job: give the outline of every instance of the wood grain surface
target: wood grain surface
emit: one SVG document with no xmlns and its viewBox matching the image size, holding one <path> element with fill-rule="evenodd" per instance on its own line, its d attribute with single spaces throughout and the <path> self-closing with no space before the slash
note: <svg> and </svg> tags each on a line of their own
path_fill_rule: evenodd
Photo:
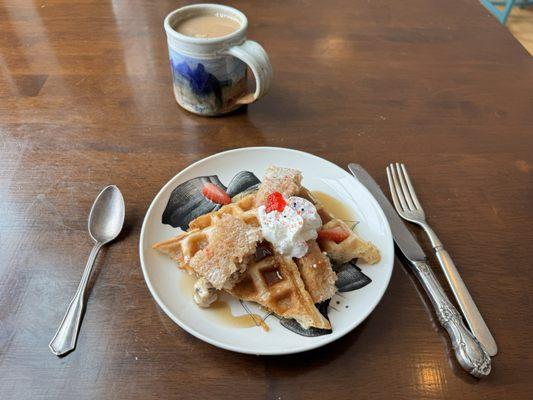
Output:
<svg viewBox="0 0 533 400">
<path fill-rule="evenodd" d="M 272 90 L 262 101 L 225 118 L 199 118 L 180 109 L 173 99 L 163 20 L 167 13 L 185 3 L 179 1 L 3 0 L 0 7 L 0 399 L 204 399 L 208 398 L 309 399 L 389 398 L 400 399 L 528 399 L 533 389 L 532 331 L 533 189 L 533 63 L 525 51 L 476 0 L 331 1 L 228 1 L 250 17 L 249 37 L 261 42 L 270 54 L 275 73 Z M 490 377 L 479 381 L 465 374 L 454 362 L 449 343 L 419 286 L 400 262 L 396 263 L 389 289 L 373 314 L 349 335 L 321 349 L 287 357 L 258 357 L 231 353 L 204 343 L 181 330 L 157 307 L 142 277 L 138 255 L 139 231 L 148 205 L 163 184 L 191 162 L 226 149 L 261 145 L 283 146 L 308 151 L 344 167 L 352 160 L 361 164 L 385 187 L 385 166 L 392 161 L 406 162 L 430 221 L 455 260 L 500 348 Z M 59 360 L 47 346 L 80 279 L 91 245 L 85 222 L 93 200 L 104 185 L 118 184 L 127 204 L 126 228 L 118 241 L 100 254 L 76 351 Z M 445 277 L 435 268 L 442 283 Z"/>
</svg>

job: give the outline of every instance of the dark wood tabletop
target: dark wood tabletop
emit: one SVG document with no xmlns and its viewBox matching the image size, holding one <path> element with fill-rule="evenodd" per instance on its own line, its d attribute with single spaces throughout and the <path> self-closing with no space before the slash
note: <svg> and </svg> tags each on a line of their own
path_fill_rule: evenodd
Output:
<svg viewBox="0 0 533 400">
<path fill-rule="evenodd" d="M 532 330 L 533 190 L 533 61 L 517 41 L 475 0 L 342 1 L 229 1 L 250 19 L 249 36 L 267 48 L 276 75 L 269 95 L 244 110 L 222 118 L 200 118 L 180 109 L 173 99 L 163 19 L 167 13 L 185 3 L 178 1 L 122 1 L 7 0 L 0 3 L 0 399 L 156 399 L 185 398 L 346 399 L 352 398 L 439 399 L 530 399 L 533 388 Z M 351 333 L 324 348 L 291 356 L 261 357 L 227 352 L 198 340 L 175 325 L 156 304 L 143 279 L 138 254 L 139 231 L 148 205 L 165 182 L 192 162 L 225 149 L 258 145 L 281 146 L 308 151 L 344 167 L 350 161 L 362 164 L 384 188 L 386 164 L 398 160 L 406 162 L 430 220 L 452 256 L 500 347 L 490 376 L 482 381 L 472 378 L 455 363 L 449 342 L 419 285 L 404 266 L 397 260 L 390 285 L 376 311 Z M 126 226 L 118 241 L 103 251 L 98 260 L 77 349 L 65 358 L 56 358 L 47 347 L 79 282 L 92 243 L 86 231 L 88 211 L 97 193 L 108 183 L 120 186 L 127 205 Z M 444 284 L 444 275 L 435 267 L 438 278 Z M 432 250 L 420 234 L 425 250 Z"/>
</svg>

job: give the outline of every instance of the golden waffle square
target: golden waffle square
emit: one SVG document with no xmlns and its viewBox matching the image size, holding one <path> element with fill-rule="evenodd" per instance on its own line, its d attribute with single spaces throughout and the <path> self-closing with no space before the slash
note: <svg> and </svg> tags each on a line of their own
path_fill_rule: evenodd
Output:
<svg viewBox="0 0 533 400">
<path fill-rule="evenodd" d="M 254 206 L 254 195 L 249 195 L 237 202 L 226 205 L 214 212 L 207 214 L 198 217 L 190 223 L 188 231 L 176 237 L 154 244 L 153 248 L 167 255 L 178 263 L 179 268 L 189 269 L 188 263 L 196 253 L 206 247 L 213 229 L 213 224 L 223 216 L 221 215 L 228 214 L 237 217 L 246 223 L 255 227 L 259 227 L 259 223 Z"/>
<path fill-rule="evenodd" d="M 204 277 L 215 289 L 229 288 L 240 278 L 240 274 L 245 271 L 248 262 L 255 252 L 257 242 L 261 240 L 262 236 L 259 228 L 247 224 L 239 218 L 230 214 L 222 213 L 219 218 L 213 220 L 213 225 L 201 229 L 193 229 L 171 240 L 155 244 L 154 248 L 168 255 L 179 263 L 180 267 L 194 272 L 194 275 Z"/>
<path fill-rule="evenodd" d="M 256 227 L 261 226 L 257 217 L 257 210 L 255 207 L 255 194 L 251 194 L 244 197 L 240 201 L 223 206 L 218 210 L 207 214 L 202 215 L 190 222 L 189 229 L 203 229 L 212 225 L 225 214 L 228 214 L 239 218 L 248 224 Z"/>
<path fill-rule="evenodd" d="M 170 239 L 156 243 L 151 247 L 166 255 L 177 262 L 179 268 L 185 269 L 191 272 L 188 262 L 198 251 L 206 247 L 208 243 L 209 232 L 206 232 L 197 229 L 188 231 Z"/>
<path fill-rule="evenodd" d="M 312 202 L 315 206 L 322 220 L 323 225 L 323 229 L 333 228 L 338 226 L 351 233 L 346 239 L 339 243 L 325 239 L 319 239 L 318 242 L 321 249 L 327 253 L 331 260 L 337 263 L 344 263 L 356 258 L 358 258 L 370 264 L 374 264 L 380 261 L 380 254 L 378 249 L 370 242 L 362 240 L 353 230 L 349 228 L 347 224 L 327 211 L 317 198 L 316 199 L 308 189 L 303 187 L 298 195 Z"/>
<path fill-rule="evenodd" d="M 227 292 L 240 299 L 255 302 L 284 318 L 293 318 L 304 328 L 312 327 L 324 329 L 331 329 L 330 323 L 317 309 L 311 296 L 307 290 L 296 265 L 291 258 L 275 254 L 266 257 L 261 260 L 249 264 L 246 272 L 238 283 Z"/>
</svg>

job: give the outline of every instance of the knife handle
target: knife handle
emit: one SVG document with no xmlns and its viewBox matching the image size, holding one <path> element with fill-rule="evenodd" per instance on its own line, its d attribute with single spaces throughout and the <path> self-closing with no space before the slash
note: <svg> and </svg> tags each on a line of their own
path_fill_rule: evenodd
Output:
<svg viewBox="0 0 533 400">
<path fill-rule="evenodd" d="M 459 313 L 449 300 L 435 276 L 426 262 L 412 261 L 413 270 L 419 279 L 433 305 L 439 321 L 449 334 L 456 357 L 461 367 L 474 376 L 480 378 L 487 376 L 491 370 L 491 361 L 490 357 L 473 335 L 467 329 Z"/>
</svg>

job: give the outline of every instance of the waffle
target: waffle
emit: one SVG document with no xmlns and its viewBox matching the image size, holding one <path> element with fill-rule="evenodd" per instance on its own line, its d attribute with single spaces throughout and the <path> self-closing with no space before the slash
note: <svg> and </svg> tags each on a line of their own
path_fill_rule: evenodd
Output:
<svg viewBox="0 0 533 400">
<path fill-rule="evenodd" d="M 305 287 L 297 266 L 291 258 L 273 254 L 250 264 L 242 279 L 228 292 L 239 299 L 256 302 L 279 316 L 286 318 L 293 318 L 304 328 L 312 327 L 324 329 L 331 329 L 330 323 L 317 309 L 311 296 Z"/>
<path fill-rule="evenodd" d="M 192 251 L 191 247 L 203 248 L 207 243 L 206 239 L 204 244 L 205 235 L 199 235 L 195 238 L 191 237 L 191 232 L 186 232 L 182 234 L 154 244 L 151 247 L 166 255 L 178 264 L 178 267 L 184 269 L 188 270 L 188 272 L 192 272 L 186 264 L 185 259 L 190 259 L 195 252 Z M 184 240 L 188 240 L 191 242 L 196 242 L 194 246 L 184 246 Z"/>
<path fill-rule="evenodd" d="M 336 279 L 336 275 L 332 268 L 329 258 L 321 250 L 316 242 L 313 240 L 307 242 L 309 248 L 307 254 L 303 257 L 295 260 L 301 276 L 307 290 L 311 296 L 314 303 L 319 303 L 331 298 L 335 294 L 336 290 L 335 283 Z"/>
<path fill-rule="evenodd" d="M 310 191 L 303 187 L 298 195 L 309 200 L 314 204 L 322 220 L 324 229 L 336 227 L 340 227 L 351 233 L 346 239 L 339 243 L 325 239 L 319 239 L 318 242 L 321 249 L 327 253 L 331 260 L 337 263 L 345 263 L 357 257 L 370 264 L 374 264 L 380 261 L 380 254 L 378 249 L 371 243 L 363 240 L 351 229 L 342 220 L 338 219 L 324 208 L 320 201 L 315 198 Z"/>
<path fill-rule="evenodd" d="M 194 228 L 175 238 L 156 244 L 152 247 L 162 252 L 178 262 L 179 266 L 198 277 L 204 277 L 215 289 L 231 288 L 235 282 L 239 280 L 255 252 L 257 243 L 262 237 L 261 233 L 259 228 L 245 223 L 239 216 L 243 216 L 245 213 L 236 216 L 223 212 L 212 219 L 212 224 L 201 229 Z M 228 210 L 234 208 L 226 206 Z"/>
<path fill-rule="evenodd" d="M 203 229 L 211 226 L 225 214 L 228 214 L 237 217 L 247 224 L 252 226 L 259 227 L 260 225 L 257 215 L 257 210 L 255 207 L 255 194 L 251 194 L 244 197 L 235 203 L 231 203 L 222 207 L 217 211 L 202 215 L 190 222 L 189 229 Z"/>
<path fill-rule="evenodd" d="M 226 205 L 217 211 L 208 214 L 202 215 L 190 222 L 188 231 L 176 237 L 154 244 L 153 248 L 165 254 L 178 263 L 179 267 L 190 271 L 189 262 L 196 253 L 207 246 L 214 222 L 221 219 L 222 215 L 227 214 L 237 217 L 248 224 L 257 227 L 260 225 L 256 215 L 256 210 L 254 207 L 254 195 L 249 195 L 237 202 Z"/>
</svg>

